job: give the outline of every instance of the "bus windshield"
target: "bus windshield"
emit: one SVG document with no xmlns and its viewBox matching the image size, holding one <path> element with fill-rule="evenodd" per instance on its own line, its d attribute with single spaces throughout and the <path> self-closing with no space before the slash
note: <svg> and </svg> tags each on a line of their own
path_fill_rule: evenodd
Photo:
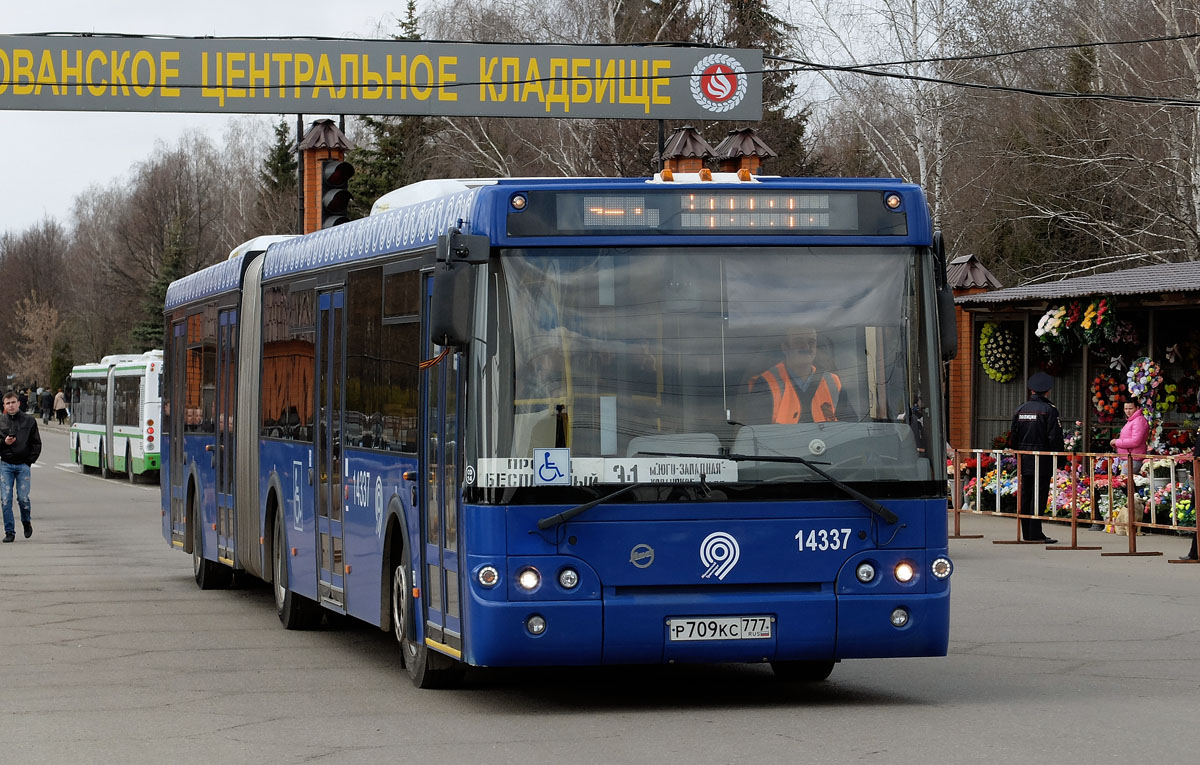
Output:
<svg viewBox="0 0 1200 765">
<path fill-rule="evenodd" d="M 489 324 L 496 332 L 477 345 L 475 387 L 484 421 L 477 431 L 476 455 L 484 459 L 530 458 L 538 448 L 567 447 L 571 458 L 623 458 L 671 454 L 737 457 L 736 482 L 822 481 L 820 476 L 796 461 L 747 460 L 743 457 L 801 457 L 818 462 L 832 477 L 848 481 L 928 481 L 942 474 L 940 451 L 927 435 L 937 433 L 929 408 L 938 372 L 932 331 L 932 286 L 913 247 L 755 247 L 736 248 L 548 248 L 503 250 L 489 273 Z"/>
</svg>

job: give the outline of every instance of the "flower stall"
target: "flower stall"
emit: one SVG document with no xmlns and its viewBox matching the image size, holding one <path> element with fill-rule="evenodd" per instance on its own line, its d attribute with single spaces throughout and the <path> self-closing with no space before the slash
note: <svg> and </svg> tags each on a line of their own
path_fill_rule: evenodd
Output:
<svg viewBox="0 0 1200 765">
<path fill-rule="evenodd" d="M 1134 461 L 1135 472 L 1129 476 L 1129 460 L 1112 455 L 1084 454 L 1060 457 L 1051 479 L 1049 497 L 1043 517 L 1067 521 L 1072 516 L 1085 525 L 1097 524 L 1111 533 L 1124 534 L 1127 529 L 1130 487 L 1136 512 L 1134 519 L 1139 525 L 1167 531 L 1189 532 L 1195 523 L 1195 489 L 1192 478 L 1190 454 Z M 1020 482 L 1030 480 L 1030 476 L 1018 477 L 1016 457 L 1005 451 L 960 451 L 956 454 L 958 473 L 954 474 L 955 456 L 949 457 L 948 468 L 957 479 L 951 481 L 952 496 L 957 496 L 957 508 L 967 511 L 1010 515 L 1017 511 Z"/>
<path fill-rule="evenodd" d="M 1200 421 L 1200 262 L 1165 264 L 1006 289 L 995 289 L 995 280 L 980 279 L 977 262 L 973 276 L 951 275 L 958 309 L 960 345 L 969 338 L 971 353 L 960 353 L 950 368 L 950 442 L 955 448 L 987 448 L 1004 441 L 1015 409 L 1027 398 L 1026 381 L 1034 372 L 1045 371 L 1056 379 L 1049 397 L 1058 407 L 1065 427 L 1078 422 L 1076 451 L 1105 452 L 1125 421 L 1121 405 L 1128 400 L 1139 402 L 1153 429 L 1152 450 L 1156 454 L 1190 452 Z"/>
<path fill-rule="evenodd" d="M 1166 264 L 1007 289 L 980 276 L 977 261 L 971 284 L 961 268 L 955 283 L 960 348 L 970 342 L 971 353 L 961 353 L 950 366 L 950 443 L 955 449 L 1003 449 L 1014 410 L 1029 396 L 1025 385 L 1030 375 L 1043 370 L 1056 379 L 1049 397 L 1059 408 L 1067 451 L 1081 455 L 1059 465 L 1053 477 L 1049 515 L 1068 519 L 1071 514 L 1116 529 L 1132 504 L 1139 522 L 1168 527 L 1194 526 L 1196 515 L 1191 455 L 1200 419 L 1200 263 Z M 992 463 L 959 468 L 960 507 L 989 512 L 1011 512 L 1016 505 L 1017 475 L 998 452 L 984 452 Z M 1125 460 L 1104 456 L 1125 421 L 1122 405 L 1129 400 L 1138 403 L 1151 426 L 1150 452 L 1163 458 L 1136 461 L 1131 504 Z"/>
</svg>

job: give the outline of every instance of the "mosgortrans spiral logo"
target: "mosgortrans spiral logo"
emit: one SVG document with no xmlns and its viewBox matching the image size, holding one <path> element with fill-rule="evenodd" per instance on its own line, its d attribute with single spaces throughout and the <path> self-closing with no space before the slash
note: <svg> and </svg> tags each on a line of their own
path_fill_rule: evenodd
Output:
<svg viewBox="0 0 1200 765">
<path fill-rule="evenodd" d="M 743 100 L 747 89 L 748 79 L 744 68 L 735 57 L 725 54 L 712 54 L 701 59 L 694 68 L 690 79 L 692 96 L 698 104 L 709 111 L 722 113 L 734 108 Z"/>
</svg>

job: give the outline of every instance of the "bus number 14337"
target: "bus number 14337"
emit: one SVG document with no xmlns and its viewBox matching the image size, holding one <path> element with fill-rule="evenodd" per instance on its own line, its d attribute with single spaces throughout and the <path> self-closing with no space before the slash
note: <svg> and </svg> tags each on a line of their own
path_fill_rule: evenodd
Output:
<svg viewBox="0 0 1200 765">
<path fill-rule="evenodd" d="M 806 549 L 813 551 L 819 551 L 848 549 L 849 541 L 852 529 L 847 528 L 831 529 L 810 530 L 806 533 L 802 528 L 794 537 L 798 542 L 798 551 L 802 552 Z"/>
</svg>

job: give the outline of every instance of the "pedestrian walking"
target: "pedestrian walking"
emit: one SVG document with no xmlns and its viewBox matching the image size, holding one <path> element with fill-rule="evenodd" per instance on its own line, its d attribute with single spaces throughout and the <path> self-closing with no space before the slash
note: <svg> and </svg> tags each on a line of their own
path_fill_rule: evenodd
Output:
<svg viewBox="0 0 1200 765">
<path fill-rule="evenodd" d="M 66 399 L 63 389 L 59 388 L 53 400 L 53 407 L 56 418 L 59 425 L 65 425 L 68 411 Z"/>
<path fill-rule="evenodd" d="M 40 410 L 43 425 L 48 423 L 52 414 L 54 397 L 53 392 L 48 388 L 42 389 L 40 400 Z"/>
<path fill-rule="evenodd" d="M 1064 451 L 1064 436 L 1057 407 L 1046 397 L 1053 385 L 1053 378 L 1043 371 L 1030 376 L 1028 383 L 1029 399 L 1015 411 L 1011 424 L 1010 437 L 1011 447 L 1019 451 Z M 1036 457 L 1024 453 L 1019 459 L 1021 483 L 1019 513 L 1023 516 L 1020 521 L 1023 539 L 1053 545 L 1058 542 L 1044 534 L 1040 517 L 1046 504 L 1054 470 L 1054 459 L 1050 454 Z"/>
<path fill-rule="evenodd" d="M 36 418 L 20 411 L 20 399 L 15 392 L 9 391 L 3 395 L 3 413 L 0 418 L 0 507 L 2 511 L 5 533 L 3 543 L 12 543 L 15 538 L 15 526 L 12 504 L 14 492 L 20 509 L 24 535 L 28 539 L 32 534 L 30 491 L 31 479 L 31 467 L 39 458 L 42 446 Z"/>
</svg>

